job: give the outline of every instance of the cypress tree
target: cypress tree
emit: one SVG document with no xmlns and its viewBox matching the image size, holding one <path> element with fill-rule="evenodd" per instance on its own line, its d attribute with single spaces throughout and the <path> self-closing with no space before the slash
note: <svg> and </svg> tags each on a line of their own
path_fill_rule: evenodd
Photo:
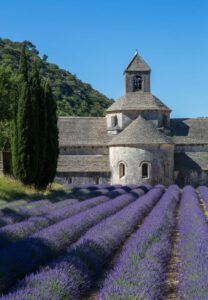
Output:
<svg viewBox="0 0 208 300">
<path fill-rule="evenodd" d="M 16 120 L 18 137 L 17 140 L 16 162 L 15 177 L 25 184 L 31 184 L 32 182 L 31 178 L 33 173 L 30 163 L 30 148 L 31 130 L 30 126 L 31 120 L 30 121 L 31 111 L 30 95 L 29 88 L 26 81 L 22 86 L 18 104 L 17 121 Z"/>
<path fill-rule="evenodd" d="M 45 159 L 46 137 L 46 114 L 45 103 L 44 92 L 41 84 L 37 60 L 34 60 L 32 68 L 32 72 L 30 80 L 31 104 L 31 110 L 32 108 L 34 122 L 31 124 L 31 128 L 33 141 L 31 144 L 31 166 L 33 166 L 34 184 L 38 187 L 40 179 L 42 175 L 42 171 L 44 164 Z"/>
<path fill-rule="evenodd" d="M 17 80 L 15 80 L 17 85 L 17 88 L 15 92 L 13 92 L 13 119 L 11 123 L 11 142 L 12 162 L 12 167 L 13 175 L 17 178 L 18 178 L 19 170 L 18 171 L 19 166 L 18 159 L 18 134 L 17 123 L 17 119 L 19 104 L 19 99 L 22 92 L 23 85 L 28 81 L 28 71 L 26 55 L 26 46 L 24 42 L 20 56 L 19 69 L 17 76 Z"/>
<path fill-rule="evenodd" d="M 14 176 L 25 184 L 34 184 L 35 176 L 36 176 L 35 169 L 37 164 L 37 160 L 35 160 L 35 151 L 37 143 L 34 143 L 35 139 L 35 132 L 34 128 L 35 124 L 34 116 L 36 111 L 34 111 L 35 107 L 34 102 L 32 104 L 31 97 L 30 84 L 28 81 L 28 70 L 26 52 L 26 45 L 23 45 L 20 61 L 18 77 L 17 83 L 18 87 L 18 95 L 16 103 L 13 123 L 12 130 L 12 158 L 13 172 Z"/>
<path fill-rule="evenodd" d="M 47 187 L 48 184 L 53 182 L 56 172 L 58 156 L 59 153 L 58 136 L 57 117 L 56 112 L 57 108 L 56 103 L 53 97 L 52 91 L 48 81 L 47 80 L 44 86 L 44 94 L 46 109 L 47 120 L 46 133 L 46 154 L 44 166 L 43 170 L 41 183 L 40 183 L 43 188 Z"/>
<path fill-rule="evenodd" d="M 26 53 L 26 45 L 27 44 L 23 43 L 22 49 L 20 57 L 19 66 L 19 72 L 18 72 L 20 79 L 21 82 L 28 82 L 28 69 Z"/>
</svg>

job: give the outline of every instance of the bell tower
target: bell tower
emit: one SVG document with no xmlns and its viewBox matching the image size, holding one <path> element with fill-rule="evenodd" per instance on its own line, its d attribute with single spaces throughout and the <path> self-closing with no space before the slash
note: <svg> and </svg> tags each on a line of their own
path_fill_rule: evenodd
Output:
<svg viewBox="0 0 208 300">
<path fill-rule="evenodd" d="M 150 76 L 151 70 L 149 66 L 147 64 L 140 56 L 136 50 L 136 52 L 134 56 L 127 67 L 124 72 L 125 80 L 125 94 L 131 92 L 135 92 L 139 91 L 146 92 L 150 92 Z"/>
</svg>

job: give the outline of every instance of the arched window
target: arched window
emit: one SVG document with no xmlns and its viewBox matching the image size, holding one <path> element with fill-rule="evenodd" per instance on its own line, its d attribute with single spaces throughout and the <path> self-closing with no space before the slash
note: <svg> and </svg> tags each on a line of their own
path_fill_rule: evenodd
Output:
<svg viewBox="0 0 208 300">
<path fill-rule="evenodd" d="M 125 176 L 125 164 L 124 163 L 120 163 L 119 166 L 119 178 L 121 178 Z"/>
<path fill-rule="evenodd" d="M 148 163 L 143 163 L 142 166 L 142 178 L 149 178 L 149 167 Z"/>
<path fill-rule="evenodd" d="M 142 77 L 138 75 L 134 77 L 133 85 L 134 89 L 134 91 L 142 90 Z"/>
</svg>

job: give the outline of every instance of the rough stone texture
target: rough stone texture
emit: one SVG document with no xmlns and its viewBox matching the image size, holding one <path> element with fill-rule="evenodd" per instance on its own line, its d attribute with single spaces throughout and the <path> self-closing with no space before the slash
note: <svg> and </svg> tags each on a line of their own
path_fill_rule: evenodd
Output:
<svg viewBox="0 0 208 300">
<path fill-rule="evenodd" d="M 150 110 L 154 110 L 170 112 L 171 111 L 169 107 L 168 107 L 160 100 L 155 96 L 148 92 L 138 91 L 134 92 L 129 92 L 127 93 L 112 104 L 106 111 L 106 113 L 118 112 L 135 111 L 139 111 L 143 110 L 145 111 Z"/>
<path fill-rule="evenodd" d="M 154 184 L 159 183 L 167 185 L 173 181 L 173 161 L 174 149 L 173 145 L 141 145 L 138 147 L 128 147 L 124 146 L 112 147 L 110 149 L 110 156 L 111 178 L 111 182 L 124 184 L 131 183 L 146 182 L 150 184 Z M 149 163 L 149 178 L 142 178 L 142 174 L 141 167 L 144 162 Z M 119 163 L 124 163 L 126 167 L 126 176 L 119 179 Z M 168 164 L 168 170 L 165 175 L 164 163 Z"/>
<path fill-rule="evenodd" d="M 133 82 L 135 75 L 137 75 L 141 76 L 142 80 L 142 91 L 145 92 L 150 92 L 150 72 L 129 72 L 125 73 L 125 93 L 133 92 L 134 90 Z"/>
<path fill-rule="evenodd" d="M 144 144 L 148 145 L 155 144 L 172 144 L 172 142 L 170 138 L 158 130 L 157 129 L 152 122 L 146 120 L 141 116 L 140 115 L 137 119 L 130 123 L 130 125 L 125 128 L 122 132 L 113 138 L 109 144 L 111 146 L 120 145 L 124 145 L 124 146 L 128 145 L 135 146 L 133 145 Z"/>
<path fill-rule="evenodd" d="M 83 173 L 90 172 L 110 172 L 109 160 L 109 156 L 107 155 L 59 155 L 58 165 L 57 170 L 58 173 L 71 171 L 69 172 L 85 172 Z"/>
<path fill-rule="evenodd" d="M 81 171 L 83 172 L 58 172 L 57 175 L 57 181 L 60 181 L 61 178 L 62 183 L 66 183 L 76 185 L 81 185 L 87 183 L 99 184 L 102 183 L 110 183 L 110 173 L 100 172 L 85 172 Z"/>
</svg>

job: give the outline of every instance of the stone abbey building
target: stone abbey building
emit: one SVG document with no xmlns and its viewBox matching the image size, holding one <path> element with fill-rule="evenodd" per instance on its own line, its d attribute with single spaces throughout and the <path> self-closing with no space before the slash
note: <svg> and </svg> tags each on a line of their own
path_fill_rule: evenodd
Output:
<svg viewBox="0 0 208 300">
<path fill-rule="evenodd" d="M 105 117 L 59 117 L 59 130 L 60 154 L 58 165 L 57 176 L 65 178 L 68 183 L 79 184 L 91 182 L 96 183 L 135 183 L 146 182 L 152 184 L 161 183 L 167 185 L 174 182 L 180 185 L 189 184 L 196 186 L 202 184 L 208 184 L 208 119 L 199 118 L 193 119 L 188 118 L 174 119 L 170 118 L 171 109 L 155 96 L 151 94 L 151 70 L 145 61 L 136 53 L 124 72 L 125 84 L 125 94 L 111 105 L 106 111 Z"/>
</svg>

